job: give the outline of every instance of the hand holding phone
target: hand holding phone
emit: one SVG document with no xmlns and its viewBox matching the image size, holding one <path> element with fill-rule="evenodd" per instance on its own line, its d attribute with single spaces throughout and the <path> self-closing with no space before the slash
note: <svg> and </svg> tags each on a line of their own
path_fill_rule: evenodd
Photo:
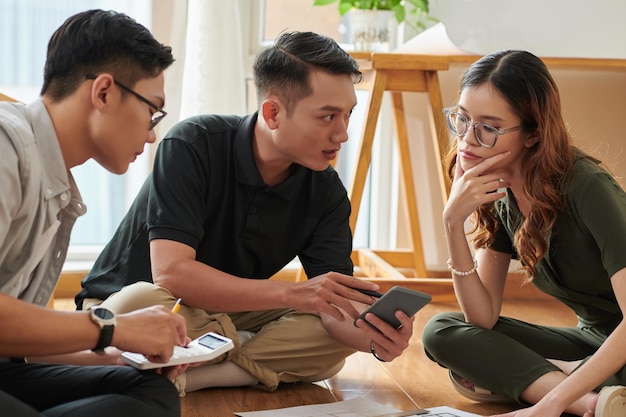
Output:
<svg viewBox="0 0 626 417">
<path fill-rule="evenodd" d="M 399 328 L 401 324 L 395 316 L 396 310 L 401 310 L 410 317 L 430 302 L 432 298 L 429 294 L 412 290 L 399 286 L 394 286 L 388 291 L 378 300 L 364 311 L 358 318 L 362 319 L 372 327 L 377 328 L 365 319 L 366 313 L 372 313 L 379 317 L 386 322 L 395 328 Z"/>
</svg>

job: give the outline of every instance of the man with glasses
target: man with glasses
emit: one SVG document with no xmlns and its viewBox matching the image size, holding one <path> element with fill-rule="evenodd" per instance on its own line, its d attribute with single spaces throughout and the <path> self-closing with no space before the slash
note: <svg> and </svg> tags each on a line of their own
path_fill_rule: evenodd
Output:
<svg viewBox="0 0 626 417">
<path fill-rule="evenodd" d="M 92 158 L 111 172 L 122 174 L 147 144 L 155 141 L 154 127 L 164 116 L 163 72 L 173 61 L 171 49 L 157 42 L 147 29 L 125 15 L 110 11 L 90 10 L 71 17 L 55 32 L 49 42 L 41 98 L 27 105 L 16 103 L 0 103 L 0 232 L 0 408 L 2 415 L 26 417 L 37 416 L 121 416 L 172 417 L 181 415 L 177 391 L 167 378 L 154 372 L 143 372 L 121 363 L 121 350 L 140 352 L 159 363 L 169 359 L 176 344 L 185 345 L 188 341 L 184 319 L 161 306 L 118 315 L 104 308 L 94 308 L 87 312 L 57 311 L 45 308 L 60 275 L 74 222 L 86 210 L 69 169 Z M 163 370 L 171 379 L 182 371 L 182 367 Z M 74 366 L 66 364 L 116 366 Z"/>
</svg>

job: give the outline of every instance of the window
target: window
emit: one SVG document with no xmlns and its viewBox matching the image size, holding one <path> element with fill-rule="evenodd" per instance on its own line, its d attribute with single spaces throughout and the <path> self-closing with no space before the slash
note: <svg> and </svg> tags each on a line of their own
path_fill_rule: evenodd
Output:
<svg viewBox="0 0 626 417">
<path fill-rule="evenodd" d="M 124 12 L 150 29 L 153 16 L 157 11 L 157 3 L 153 13 L 151 0 L 57 0 L 50 2 L 35 0 L 1 0 L 0 8 L 0 48 L 3 52 L 3 64 L 0 68 L 0 92 L 28 103 L 38 97 L 48 40 L 54 31 L 69 16 L 80 11 L 95 8 L 111 9 Z M 130 168 L 126 174 L 120 176 L 109 173 L 92 161 L 71 169 L 88 208 L 87 214 L 79 218 L 73 231 L 68 261 L 93 261 L 101 249 L 111 238 L 149 171 L 151 152 L 147 150 Z M 330 36 L 348 49 L 345 23 L 337 11 L 336 4 L 324 7 L 312 7 L 312 0 L 249 0 L 245 5 L 249 9 L 250 35 L 248 55 L 243 57 L 247 69 L 249 110 L 253 111 L 256 107 L 251 79 L 251 67 L 255 53 L 282 32 L 290 30 L 310 30 Z M 355 247 L 382 245 L 377 237 L 372 245 L 370 236 L 376 236 L 377 232 L 370 230 L 370 225 L 387 225 L 392 217 L 377 207 L 384 203 L 389 204 L 390 198 L 369 198 L 370 185 L 367 181 L 355 237 Z M 367 93 L 358 91 L 358 103 L 353 115 L 349 133 L 351 140 L 343 147 L 336 164 L 340 176 L 347 187 L 350 182 L 363 122 Z M 172 39 L 161 39 L 164 43 L 172 45 L 177 51 L 174 38 L 184 32 L 186 28 L 172 26 Z M 172 95 L 168 91 L 168 105 L 173 115 L 177 112 L 174 103 L 182 88 L 175 88 Z M 181 2 L 171 0 L 158 5 L 172 8 L 185 7 Z M 160 29 L 170 24 L 168 15 L 159 25 Z M 173 80 L 174 71 L 169 69 L 167 83 Z M 375 221 L 370 221 L 370 212 L 377 213 Z M 156 135 L 160 138 L 168 127 L 164 127 Z M 182 65 L 185 60 L 178 60 L 178 67 Z M 377 205 L 371 210 L 371 200 Z M 381 163 L 373 160 L 373 166 Z M 393 141 L 376 141 L 390 143 Z"/>
<path fill-rule="evenodd" d="M 97 8 L 116 10 L 127 14 L 149 28 L 151 19 L 151 0 L 135 0 L 131 2 L 123 0 L 59 0 L 51 1 L 29 0 L 1 0 L 0 5 L 0 49 L 3 55 L 0 71 L 0 92 L 24 102 L 30 102 L 38 97 L 42 82 L 47 45 L 52 34 L 63 22 L 66 18 L 81 11 Z M 92 160 L 71 169 L 88 209 L 88 213 L 78 219 L 72 233 L 71 246 L 68 260 L 93 259 L 103 245 L 108 242 L 128 208 L 149 170 L 149 151 L 145 153 L 134 163 L 126 174 L 120 176 L 109 173 Z"/>
<path fill-rule="evenodd" d="M 338 13 L 337 4 L 332 4 L 328 6 L 312 6 L 313 0 L 265 0 L 263 36 L 263 41 L 270 41 L 274 39 L 282 32 L 286 30 L 311 31 L 323 34 L 332 38 L 341 43 L 347 43 L 346 31 L 346 27 L 342 18 Z"/>
</svg>

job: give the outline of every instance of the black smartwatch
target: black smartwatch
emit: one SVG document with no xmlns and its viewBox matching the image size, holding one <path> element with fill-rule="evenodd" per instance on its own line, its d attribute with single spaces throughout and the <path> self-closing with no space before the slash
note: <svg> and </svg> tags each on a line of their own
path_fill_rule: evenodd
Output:
<svg viewBox="0 0 626 417">
<path fill-rule="evenodd" d="M 100 335 L 96 346 L 92 349 L 95 353 L 102 354 L 104 353 L 104 348 L 110 345 L 112 340 L 116 321 L 115 314 L 111 311 L 102 307 L 96 306 L 89 309 L 91 320 L 101 328 Z"/>
</svg>

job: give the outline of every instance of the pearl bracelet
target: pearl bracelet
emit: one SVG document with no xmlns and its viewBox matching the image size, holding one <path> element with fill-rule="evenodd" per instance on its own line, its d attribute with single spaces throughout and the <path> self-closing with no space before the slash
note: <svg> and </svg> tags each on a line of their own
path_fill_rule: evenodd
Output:
<svg viewBox="0 0 626 417">
<path fill-rule="evenodd" d="M 473 263 L 473 268 L 467 271 L 459 271 L 454 268 L 453 267 L 450 259 L 447 260 L 447 264 L 448 268 L 452 273 L 452 274 L 463 277 L 476 273 L 478 265 L 476 259 L 472 257 Z"/>
</svg>

